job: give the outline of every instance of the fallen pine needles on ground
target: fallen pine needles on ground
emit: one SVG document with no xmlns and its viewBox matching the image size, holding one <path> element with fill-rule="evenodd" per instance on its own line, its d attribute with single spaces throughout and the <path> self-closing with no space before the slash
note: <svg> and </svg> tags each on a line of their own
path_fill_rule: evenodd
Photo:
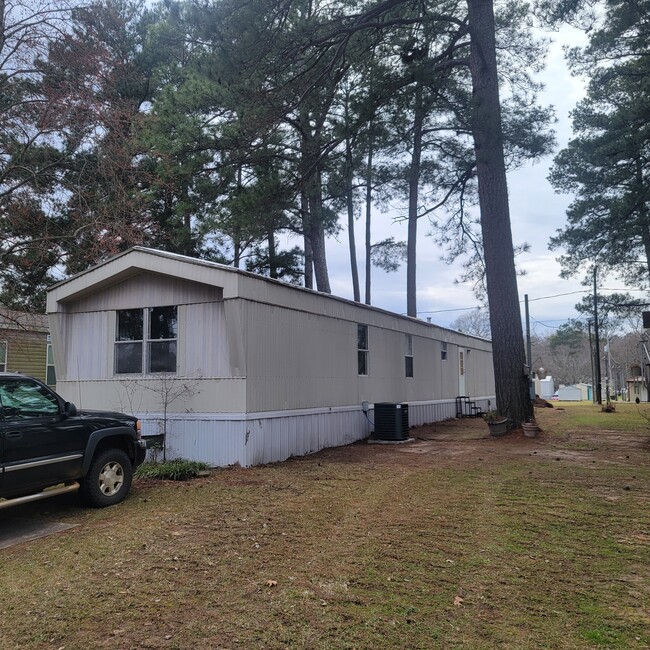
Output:
<svg viewBox="0 0 650 650">
<path fill-rule="evenodd" d="M 76 529 L 3 550 L 0 565 L 0 645 L 4 648 L 238 648 L 299 649 L 492 648 L 647 648 L 650 644 L 650 499 L 650 437 L 643 421 L 621 404 L 614 414 L 601 414 L 595 407 L 565 405 L 536 414 L 543 433 L 532 440 L 515 431 L 501 438 L 490 438 L 482 420 L 463 420 L 417 428 L 417 441 L 395 446 L 357 444 L 262 467 L 219 469 L 206 478 L 177 483 L 135 480 L 132 495 L 121 505 L 100 511 L 82 510 L 66 499 L 0 512 L 0 525 L 10 526 L 13 517 L 53 517 L 81 524 Z"/>
</svg>

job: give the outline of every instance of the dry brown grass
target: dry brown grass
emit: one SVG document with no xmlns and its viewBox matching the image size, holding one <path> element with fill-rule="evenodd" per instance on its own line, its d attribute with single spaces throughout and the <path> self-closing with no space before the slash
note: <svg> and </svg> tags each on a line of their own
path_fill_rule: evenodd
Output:
<svg viewBox="0 0 650 650">
<path fill-rule="evenodd" d="M 81 524 L 73 530 L 0 551 L 0 648 L 302 648 L 307 649 L 480 648 L 647 648 L 650 644 L 650 438 L 642 420 L 635 429 L 634 414 L 602 414 L 565 404 L 567 410 L 550 409 L 538 413 L 544 432 L 537 440 L 525 439 L 520 431 L 491 440 L 481 420 L 465 420 L 412 430 L 416 441 L 396 446 L 359 444 L 264 467 L 216 471 L 211 477 L 182 484 L 137 481 L 130 498 L 118 507 L 99 511 L 80 510 L 71 499 L 58 499 L 0 513 L 0 526 L 10 526 L 13 518 L 40 515 Z M 628 418 L 631 426 L 612 426 Z"/>
</svg>

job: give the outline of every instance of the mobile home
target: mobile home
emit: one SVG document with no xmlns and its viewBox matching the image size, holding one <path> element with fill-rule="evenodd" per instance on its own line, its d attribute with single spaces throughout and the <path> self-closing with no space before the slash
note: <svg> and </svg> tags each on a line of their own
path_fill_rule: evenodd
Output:
<svg viewBox="0 0 650 650">
<path fill-rule="evenodd" d="M 84 408 L 114 408 L 140 416 L 145 436 L 165 433 L 169 455 L 202 460 L 216 467 L 237 463 L 246 466 L 279 460 L 366 438 L 373 429 L 373 405 L 378 402 L 407 403 L 411 426 L 455 417 L 455 397 L 468 394 L 484 410 L 494 398 L 491 342 L 432 324 L 207 261 L 137 246 L 54 286 L 48 293 L 48 313 L 56 363 L 58 392 Z"/>
</svg>

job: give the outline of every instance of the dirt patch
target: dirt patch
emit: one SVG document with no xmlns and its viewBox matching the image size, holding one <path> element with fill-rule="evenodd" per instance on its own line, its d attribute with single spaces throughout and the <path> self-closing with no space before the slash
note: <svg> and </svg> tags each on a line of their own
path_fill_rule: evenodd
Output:
<svg viewBox="0 0 650 650">
<path fill-rule="evenodd" d="M 525 436 L 522 429 L 510 430 L 505 436 L 491 437 L 482 418 L 466 418 L 410 428 L 410 442 L 391 445 L 374 445 L 363 442 L 348 446 L 321 451 L 324 458 L 344 462 L 412 463 L 415 456 L 423 466 L 437 463 L 442 459 L 453 460 L 462 465 L 465 461 L 483 460 L 488 453 L 491 462 L 504 462 L 523 455 L 531 455 L 558 460 L 566 460 L 587 467 L 597 461 L 616 462 L 627 462 L 650 452 L 650 438 L 646 432 L 623 432 L 615 430 L 572 430 L 561 436 L 546 433 L 543 426 L 537 437 L 531 438 Z M 430 456 L 436 456 L 435 462 Z M 404 461 L 405 454 L 409 459 Z"/>
</svg>

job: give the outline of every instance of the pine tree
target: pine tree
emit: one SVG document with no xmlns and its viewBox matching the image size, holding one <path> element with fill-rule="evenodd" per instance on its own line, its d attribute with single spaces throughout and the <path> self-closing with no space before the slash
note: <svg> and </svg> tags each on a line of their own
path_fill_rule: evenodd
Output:
<svg viewBox="0 0 650 650">
<path fill-rule="evenodd" d="M 556 157 L 550 179 L 557 190 L 577 194 L 567 211 L 568 223 L 551 241 L 551 248 L 563 248 L 566 252 L 560 256 L 564 275 L 575 275 L 586 261 L 615 271 L 627 282 L 650 286 L 650 179 L 647 154 L 650 143 L 650 65 L 647 58 L 650 47 L 650 30 L 646 20 L 650 6 L 648 1 L 623 2 L 610 0 L 602 25 L 591 32 L 589 45 L 582 50 L 574 49 L 569 60 L 575 70 L 586 73 L 591 77 L 586 98 L 573 111 L 573 137 L 566 148 Z M 640 257 L 645 265 L 635 263 Z"/>
</svg>

